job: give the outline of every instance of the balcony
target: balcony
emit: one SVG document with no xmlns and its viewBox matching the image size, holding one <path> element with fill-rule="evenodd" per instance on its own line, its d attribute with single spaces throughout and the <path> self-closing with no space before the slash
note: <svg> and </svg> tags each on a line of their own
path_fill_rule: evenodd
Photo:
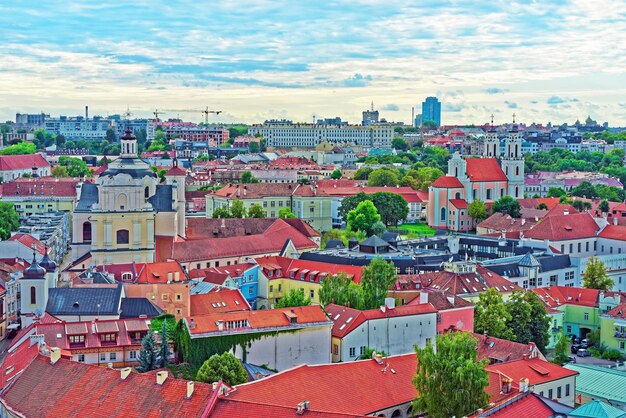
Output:
<svg viewBox="0 0 626 418">
<path fill-rule="evenodd" d="M 626 332 L 615 331 L 614 333 L 614 337 L 618 339 L 626 339 Z"/>
</svg>

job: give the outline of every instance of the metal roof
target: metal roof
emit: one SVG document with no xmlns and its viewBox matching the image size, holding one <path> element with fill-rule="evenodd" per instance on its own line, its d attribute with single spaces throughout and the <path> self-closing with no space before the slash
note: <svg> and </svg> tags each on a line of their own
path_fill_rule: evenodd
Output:
<svg viewBox="0 0 626 418">
<path fill-rule="evenodd" d="M 623 404 L 626 404 L 626 371 L 597 366 L 573 364 L 566 364 L 564 367 L 579 373 L 576 379 L 576 391 L 595 398 L 599 398 Z"/>
</svg>

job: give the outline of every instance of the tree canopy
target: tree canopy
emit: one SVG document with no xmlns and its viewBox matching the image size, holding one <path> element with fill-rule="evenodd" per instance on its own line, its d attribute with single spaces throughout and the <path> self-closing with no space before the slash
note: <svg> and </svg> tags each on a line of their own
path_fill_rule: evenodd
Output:
<svg viewBox="0 0 626 418">
<path fill-rule="evenodd" d="M 371 172 L 368 177 L 368 186 L 395 186 L 399 184 L 400 180 L 398 175 L 396 171 L 388 167 L 382 167 Z"/>
<path fill-rule="evenodd" d="M 248 184 L 259 183 L 259 180 L 253 176 L 251 172 L 250 171 L 246 171 L 242 174 L 241 179 L 241 183 L 244 184 Z"/>
<path fill-rule="evenodd" d="M 91 172 L 84 161 L 80 158 L 64 156 L 60 156 L 59 159 L 59 165 L 65 167 L 70 178 L 71 177 L 86 177 L 91 176 Z"/>
<path fill-rule="evenodd" d="M 158 355 L 158 351 L 154 337 L 153 332 L 149 332 L 142 338 L 141 348 L 138 359 L 139 363 L 137 370 L 141 372 L 147 372 L 159 368 Z"/>
<path fill-rule="evenodd" d="M 492 207 L 492 213 L 498 212 L 502 213 L 507 214 L 514 218 L 521 218 L 521 206 L 519 202 L 510 196 L 504 196 L 499 199 L 495 201 Z"/>
<path fill-rule="evenodd" d="M 366 232 L 369 236 L 371 233 L 371 228 L 375 222 L 381 221 L 381 217 L 378 212 L 372 201 L 366 200 L 360 203 L 359 203 L 357 207 L 349 212 L 347 218 L 347 223 L 349 230 L 356 231 L 360 230 Z"/>
<path fill-rule="evenodd" d="M 413 401 L 413 411 L 422 411 L 427 412 L 429 417 L 436 418 L 463 417 L 487 405 L 489 397 L 485 390 L 489 383 L 489 377 L 485 367 L 487 363 L 486 358 L 478 362 L 477 355 L 477 339 L 467 332 L 449 332 L 437 335 L 436 340 L 436 347 L 429 342 L 425 348 L 416 348 L 417 356 L 417 372 L 412 380 L 419 397 Z"/>
<path fill-rule="evenodd" d="M 276 303 L 275 308 L 282 308 L 304 306 L 309 306 L 311 303 L 311 299 L 305 296 L 303 290 L 297 289 L 292 289 Z"/>
<path fill-rule="evenodd" d="M 605 264 L 598 257 L 590 257 L 587 262 L 585 270 L 583 274 L 583 286 L 586 288 L 604 290 L 604 291 L 611 290 L 615 282 L 608 276 Z"/>
<path fill-rule="evenodd" d="M 474 200 L 469 204 L 468 209 L 468 213 L 470 218 L 474 220 L 474 222 L 478 223 L 483 220 L 487 218 L 487 208 L 484 202 L 480 200 Z"/>
<path fill-rule="evenodd" d="M 266 213 L 262 206 L 258 204 L 253 204 L 248 210 L 248 217 L 251 218 L 264 218 L 266 217 Z"/>
<path fill-rule="evenodd" d="M 389 290 L 395 282 L 396 278 L 395 268 L 393 264 L 377 257 L 372 259 L 369 265 L 363 268 L 363 273 L 361 279 L 360 285 L 362 289 L 364 304 L 364 309 L 374 309 L 384 305 Z"/>
<path fill-rule="evenodd" d="M 337 169 L 336 169 L 330 174 L 331 179 L 341 179 L 342 175 L 342 174 L 341 170 Z"/>
<path fill-rule="evenodd" d="M 249 380 L 247 373 L 240 361 L 235 356 L 228 352 L 221 354 L 215 354 L 205 361 L 199 369 L 196 376 L 196 380 L 203 382 L 210 383 L 222 381 L 231 386 L 245 383 Z"/>
<path fill-rule="evenodd" d="M 246 215 L 246 209 L 245 209 L 243 201 L 239 199 L 235 199 L 231 204 L 230 207 L 230 213 L 233 218 L 244 218 Z"/>
<path fill-rule="evenodd" d="M 484 292 L 479 294 L 479 299 L 475 306 L 475 319 L 474 328 L 477 333 L 486 333 L 490 336 L 497 338 L 508 339 L 510 340 L 514 338 L 513 332 L 508 325 L 511 320 L 511 316 L 503 302 L 503 296 L 494 288 L 490 288 Z"/>
<path fill-rule="evenodd" d="M 16 155 L 33 154 L 36 152 L 36 148 L 35 144 L 27 142 L 19 142 L 19 143 L 12 145 L 0 150 L 0 155 Z"/>
<path fill-rule="evenodd" d="M 281 208 L 278 213 L 278 218 L 296 218 L 296 217 L 295 213 L 294 215 L 290 208 L 286 207 L 285 208 Z"/>
<path fill-rule="evenodd" d="M 382 222 L 387 225 L 396 225 L 400 222 L 404 221 L 408 215 L 409 211 L 408 203 L 401 195 L 390 192 L 379 192 L 369 195 L 363 192 L 360 192 L 355 195 L 344 198 L 338 210 L 339 216 L 346 221 L 349 212 L 355 209 L 361 202 L 369 200 L 373 203 L 381 217 Z"/>
<path fill-rule="evenodd" d="M 11 237 L 11 232 L 15 231 L 20 227 L 19 219 L 19 215 L 15 209 L 13 203 L 5 202 L 0 202 L 0 240 L 6 240 Z"/>
</svg>

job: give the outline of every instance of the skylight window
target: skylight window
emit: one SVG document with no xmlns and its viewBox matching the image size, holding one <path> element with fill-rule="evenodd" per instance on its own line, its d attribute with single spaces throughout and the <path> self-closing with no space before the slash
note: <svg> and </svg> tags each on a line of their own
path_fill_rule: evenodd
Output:
<svg viewBox="0 0 626 418">
<path fill-rule="evenodd" d="M 350 323 L 352 321 L 353 317 L 349 317 L 346 322 L 346 324 Z"/>
</svg>

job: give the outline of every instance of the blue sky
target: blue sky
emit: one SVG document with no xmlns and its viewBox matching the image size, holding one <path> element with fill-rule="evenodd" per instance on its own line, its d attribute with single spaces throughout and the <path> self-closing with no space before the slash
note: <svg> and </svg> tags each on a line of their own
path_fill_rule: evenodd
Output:
<svg viewBox="0 0 626 418">
<path fill-rule="evenodd" d="M 591 117 L 617 125 L 626 125 L 626 1 L 591 0 L 561 1 L 393 1 L 356 0 L 344 1 L 178 1 L 140 0 L 132 2 L 82 1 L 13 1 L 0 4 L 0 119 L 13 119 L 15 111 L 79 114 L 88 103 L 92 114 L 122 113 L 128 105 L 136 116 L 149 116 L 154 109 L 195 109 L 207 107 L 224 111 L 214 121 L 260 122 L 267 118 L 287 118 L 304 121 L 314 117 L 340 117 L 357 123 L 361 113 L 372 101 L 386 119 L 410 122 L 411 108 L 431 94 L 442 98 L 443 123 L 485 123 L 492 112 L 498 121 L 509 121 L 514 111 L 522 121 L 558 123 Z M 184 118 L 200 121 L 199 112 L 180 113 Z M 171 110 L 164 117 L 177 115 Z"/>
</svg>

